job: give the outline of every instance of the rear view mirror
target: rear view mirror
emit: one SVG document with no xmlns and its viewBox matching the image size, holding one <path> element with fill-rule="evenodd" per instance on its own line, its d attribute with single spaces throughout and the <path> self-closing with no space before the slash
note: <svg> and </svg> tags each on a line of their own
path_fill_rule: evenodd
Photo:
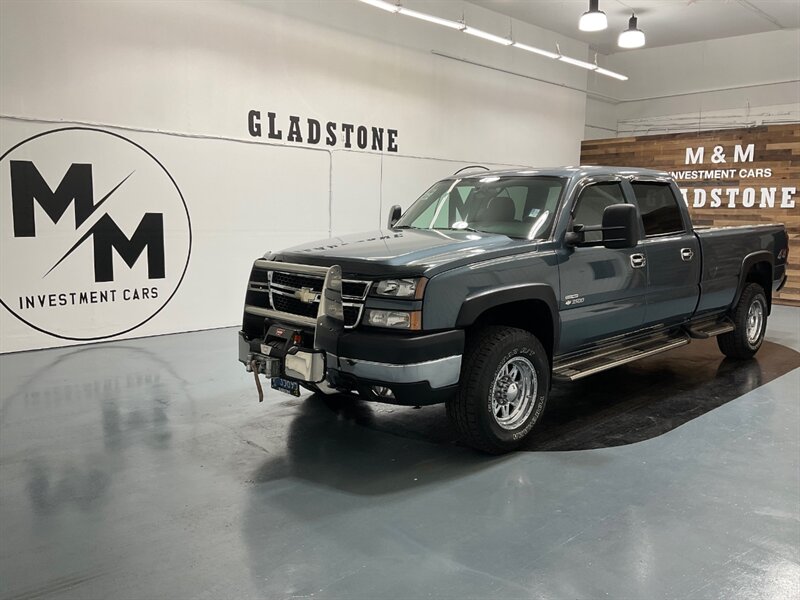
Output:
<svg viewBox="0 0 800 600">
<path fill-rule="evenodd" d="M 393 205 L 390 209 L 388 218 L 388 222 L 387 224 L 389 229 L 393 228 L 397 221 L 401 218 L 402 214 L 402 208 L 398 205 Z"/>
<path fill-rule="evenodd" d="M 639 237 L 638 212 L 635 206 L 631 204 L 616 204 L 605 207 L 602 220 L 603 244 L 606 248 L 617 249 L 631 248 L 637 245 Z"/>
</svg>

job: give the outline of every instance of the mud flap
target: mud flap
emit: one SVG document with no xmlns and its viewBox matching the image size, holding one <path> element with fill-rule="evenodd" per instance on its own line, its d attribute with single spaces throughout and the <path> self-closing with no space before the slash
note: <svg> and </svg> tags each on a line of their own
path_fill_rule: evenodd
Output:
<svg viewBox="0 0 800 600">
<path fill-rule="evenodd" d="M 314 348 L 325 352 L 330 355 L 338 356 L 338 338 L 344 330 L 344 315 L 342 299 L 342 271 L 340 266 L 334 265 L 329 268 L 325 278 L 317 317 L 314 342 Z M 338 366 L 329 364 L 328 366 Z"/>
</svg>

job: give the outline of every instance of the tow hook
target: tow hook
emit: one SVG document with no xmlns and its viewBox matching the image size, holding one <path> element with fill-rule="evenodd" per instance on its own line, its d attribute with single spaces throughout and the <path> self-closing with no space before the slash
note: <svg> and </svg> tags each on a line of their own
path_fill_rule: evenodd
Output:
<svg viewBox="0 0 800 600">
<path fill-rule="evenodd" d="M 253 358 L 250 363 L 250 367 L 253 373 L 255 381 L 256 388 L 258 393 L 259 403 L 263 402 L 264 395 L 262 387 L 259 378 L 259 367 L 257 361 Z"/>
</svg>

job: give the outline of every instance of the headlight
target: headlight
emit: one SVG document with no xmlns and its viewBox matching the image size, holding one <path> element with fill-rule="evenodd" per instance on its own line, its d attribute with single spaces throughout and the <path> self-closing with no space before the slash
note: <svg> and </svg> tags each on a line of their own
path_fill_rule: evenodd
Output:
<svg viewBox="0 0 800 600">
<path fill-rule="evenodd" d="M 403 278 L 401 279 L 392 279 L 380 281 L 375 284 L 374 291 L 376 295 L 385 297 L 421 299 L 427 279 L 423 278 Z"/>
<path fill-rule="evenodd" d="M 421 329 L 421 311 L 402 311 L 388 310 L 366 309 L 366 323 L 371 326 L 400 329 L 415 330 Z"/>
</svg>

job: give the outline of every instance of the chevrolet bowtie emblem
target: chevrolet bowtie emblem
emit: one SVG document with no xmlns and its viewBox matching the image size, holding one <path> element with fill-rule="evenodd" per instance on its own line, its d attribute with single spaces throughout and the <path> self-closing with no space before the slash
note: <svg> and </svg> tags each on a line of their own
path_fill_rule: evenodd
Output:
<svg viewBox="0 0 800 600">
<path fill-rule="evenodd" d="M 296 298 L 302 302 L 309 304 L 314 302 L 319 301 L 319 294 L 309 288 L 304 287 L 300 289 L 295 291 L 294 294 L 295 298 Z"/>
</svg>

